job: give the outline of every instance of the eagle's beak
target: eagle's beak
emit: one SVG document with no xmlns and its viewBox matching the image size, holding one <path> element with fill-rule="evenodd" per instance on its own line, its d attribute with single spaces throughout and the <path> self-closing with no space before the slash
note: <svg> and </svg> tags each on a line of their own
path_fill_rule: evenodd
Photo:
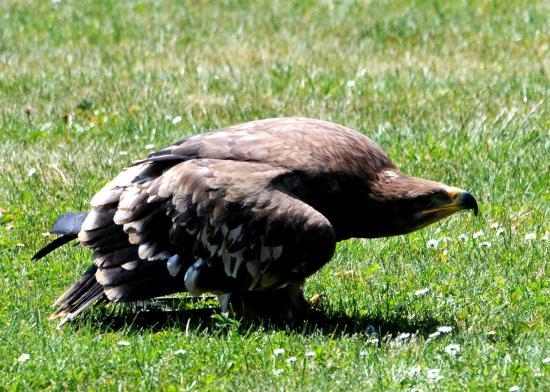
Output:
<svg viewBox="0 0 550 392">
<path fill-rule="evenodd" d="M 457 206 L 459 210 L 460 209 L 473 209 L 474 215 L 478 216 L 478 205 L 476 199 L 468 192 L 459 188 L 452 187 L 447 190 L 450 198 L 454 201 L 452 204 Z"/>
<path fill-rule="evenodd" d="M 477 216 L 478 214 L 478 205 L 476 199 L 468 192 L 459 188 L 453 187 L 448 187 L 446 189 L 450 202 L 447 202 L 433 208 L 422 211 L 424 214 L 428 214 L 436 212 L 445 212 L 449 214 L 453 213 L 460 210 L 467 209 L 473 209 L 474 214 Z"/>
</svg>

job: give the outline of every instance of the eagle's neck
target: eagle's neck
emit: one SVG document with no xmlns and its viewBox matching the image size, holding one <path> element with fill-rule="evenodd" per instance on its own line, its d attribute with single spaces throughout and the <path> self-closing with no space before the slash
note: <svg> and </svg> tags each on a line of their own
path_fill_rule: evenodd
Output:
<svg viewBox="0 0 550 392">
<path fill-rule="evenodd" d="M 366 221 L 375 218 L 376 212 L 368 202 L 367 195 L 371 192 L 368 186 L 369 182 L 363 179 L 339 173 L 329 174 L 325 173 L 318 175 L 306 175 L 302 173 L 294 173 L 277 178 L 276 186 L 298 198 L 322 213 L 331 223 L 338 241 L 354 237 L 368 237 L 369 233 L 365 233 Z"/>
</svg>

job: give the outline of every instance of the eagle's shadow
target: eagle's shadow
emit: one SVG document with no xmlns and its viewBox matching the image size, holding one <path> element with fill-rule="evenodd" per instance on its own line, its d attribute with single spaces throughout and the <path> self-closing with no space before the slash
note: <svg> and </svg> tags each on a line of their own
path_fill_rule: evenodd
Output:
<svg viewBox="0 0 550 392">
<path fill-rule="evenodd" d="M 426 337 L 437 329 L 442 322 L 428 314 L 420 315 L 415 318 L 405 317 L 398 314 L 369 316 L 361 315 L 351 315 L 320 309 L 313 309 L 305 318 L 291 321 L 265 320 L 236 320 L 223 316 L 218 308 L 214 307 L 186 309 L 172 309 L 168 304 L 182 299 L 164 299 L 160 302 L 155 302 L 153 307 L 144 306 L 139 309 L 121 306 L 96 312 L 92 317 L 87 318 L 85 324 L 102 332 L 123 331 L 132 333 L 140 333 L 144 331 L 158 332 L 169 329 L 177 328 L 194 333 L 222 333 L 229 330 L 236 330 L 244 334 L 260 329 L 268 331 L 277 330 L 282 330 L 307 336 L 317 334 L 325 335 L 334 338 L 352 336 L 369 339 L 376 335 L 381 341 L 406 333 Z"/>
</svg>

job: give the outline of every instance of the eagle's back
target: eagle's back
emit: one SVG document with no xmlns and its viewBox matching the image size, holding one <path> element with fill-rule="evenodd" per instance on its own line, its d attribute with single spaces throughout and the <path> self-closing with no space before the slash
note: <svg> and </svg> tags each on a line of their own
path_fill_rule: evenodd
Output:
<svg viewBox="0 0 550 392">
<path fill-rule="evenodd" d="M 254 121 L 186 138 L 163 150 L 150 154 L 149 160 L 178 159 L 212 158 L 216 159 L 263 163 L 293 171 L 315 172 L 362 173 L 376 173 L 393 165 L 383 150 L 370 139 L 356 131 L 338 124 L 314 119 L 292 117 L 294 118 L 278 118 Z"/>
</svg>

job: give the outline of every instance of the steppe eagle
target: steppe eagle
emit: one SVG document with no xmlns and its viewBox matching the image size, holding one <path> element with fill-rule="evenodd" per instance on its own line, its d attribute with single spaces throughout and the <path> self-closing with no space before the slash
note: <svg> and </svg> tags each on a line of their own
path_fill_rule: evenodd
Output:
<svg viewBox="0 0 550 392">
<path fill-rule="evenodd" d="M 91 200 L 91 212 L 65 214 L 54 225 L 51 232 L 62 235 L 36 254 L 37 259 L 75 238 L 93 251 L 93 263 L 80 279 L 54 303 L 58 308 L 52 317 L 61 317 L 63 324 L 97 301 L 123 302 L 141 300 L 179 292 L 188 292 L 194 295 L 213 293 L 219 296 L 222 311 L 245 317 L 297 317 L 307 305 L 302 293 L 303 282 L 331 259 L 337 242 L 354 237 L 367 238 L 382 237 L 409 233 L 464 209 L 479 209 L 471 193 L 441 183 L 414 177 L 400 172 L 378 145 L 361 133 L 334 123 L 304 118 L 277 118 L 250 122 L 189 137 L 134 163 L 101 189 Z"/>
</svg>

